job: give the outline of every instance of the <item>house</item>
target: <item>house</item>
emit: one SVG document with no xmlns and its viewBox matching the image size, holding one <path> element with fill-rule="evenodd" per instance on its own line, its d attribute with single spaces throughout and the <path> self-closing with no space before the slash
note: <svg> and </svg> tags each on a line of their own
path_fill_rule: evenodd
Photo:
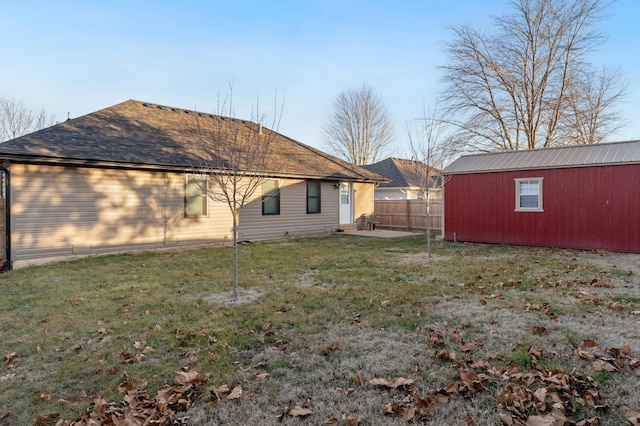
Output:
<svg viewBox="0 0 640 426">
<path fill-rule="evenodd" d="M 254 129 L 271 137 L 272 154 L 263 169 L 255 171 L 266 178 L 240 213 L 238 229 L 241 241 L 288 236 L 328 233 L 342 226 L 352 226 L 356 217 L 373 212 L 374 185 L 385 180 L 377 175 L 251 122 L 132 100 L 118 104 L 0 144 L 2 188 L 0 231 L 4 233 L 0 254 L 7 269 L 73 256 L 227 241 L 232 238 L 232 216 L 225 202 L 212 201 L 198 184 L 199 174 L 195 173 L 200 160 L 194 148 L 198 120 Z"/>
<path fill-rule="evenodd" d="M 389 182 L 380 183 L 375 190 L 375 200 L 399 200 L 424 199 L 423 186 L 420 181 L 424 177 L 427 166 L 423 163 L 412 160 L 390 157 L 379 162 L 363 166 L 364 168 L 388 179 Z M 430 199 L 437 199 L 441 198 L 441 189 L 439 184 L 438 171 L 434 168 L 428 190 Z"/>
<path fill-rule="evenodd" d="M 462 156 L 444 170 L 445 240 L 460 241 L 606 250 L 628 252 L 640 252 L 640 141 L 623 142 Z"/>
</svg>

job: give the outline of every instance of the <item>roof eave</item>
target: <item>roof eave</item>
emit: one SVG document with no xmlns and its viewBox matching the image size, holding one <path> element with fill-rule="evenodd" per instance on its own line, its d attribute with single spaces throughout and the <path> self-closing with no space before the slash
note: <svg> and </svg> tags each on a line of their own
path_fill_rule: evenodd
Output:
<svg viewBox="0 0 640 426">
<path fill-rule="evenodd" d="M 28 164 L 35 164 L 65 166 L 93 167 L 106 168 L 131 169 L 157 171 L 192 172 L 199 169 L 197 166 L 140 163 L 109 161 L 97 159 L 83 159 L 59 157 L 47 156 L 39 156 L 15 154 L 0 154 L 0 161 Z M 365 183 L 370 183 L 374 184 L 388 182 L 388 180 L 373 179 L 354 176 L 340 175 L 306 174 L 279 172 L 272 172 L 264 171 L 262 172 L 255 172 L 256 175 L 273 176 L 295 179 L 316 179 L 332 181 L 345 181 Z M 220 169 L 221 172 L 225 171 Z"/>
</svg>

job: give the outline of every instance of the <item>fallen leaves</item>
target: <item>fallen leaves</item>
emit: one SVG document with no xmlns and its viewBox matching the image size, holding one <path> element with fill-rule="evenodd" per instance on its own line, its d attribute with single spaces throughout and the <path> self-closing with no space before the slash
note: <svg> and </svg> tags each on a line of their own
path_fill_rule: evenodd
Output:
<svg viewBox="0 0 640 426">
<path fill-rule="evenodd" d="M 2 367 L 8 367 L 12 362 L 21 357 L 16 352 L 12 352 L 10 353 L 5 355 L 3 365 L 2 363 Z"/>
<path fill-rule="evenodd" d="M 478 393 L 489 393 L 489 387 L 499 387 L 495 398 L 501 422 L 506 425 L 523 426 L 561 426 L 569 423 L 582 426 L 596 425 L 598 421 L 597 417 L 585 418 L 578 421 L 570 420 L 567 413 L 576 414 L 578 405 L 604 413 L 610 412 L 611 408 L 604 403 L 604 396 L 598 391 L 598 384 L 594 378 L 585 373 L 574 369 L 569 374 L 560 369 L 551 370 L 537 362 L 545 353 L 530 347 L 528 352 L 531 356 L 531 369 L 524 370 L 514 363 L 502 368 L 495 367 L 496 360 L 459 361 L 459 378 L 446 387 L 428 390 L 422 397 L 418 396 L 417 388 L 413 384 L 413 380 L 400 378 L 394 380 L 388 377 L 371 379 L 369 383 L 375 386 L 382 386 L 394 390 L 403 390 L 407 393 L 401 400 L 387 403 L 382 410 L 383 415 L 396 417 L 406 422 L 430 420 L 430 411 L 440 405 L 461 397 L 469 398 Z M 630 348 L 626 346 L 620 348 L 611 348 L 604 351 L 606 355 L 591 355 L 583 348 L 576 348 L 573 354 L 584 360 L 595 360 L 592 365 L 596 371 L 600 369 L 608 371 L 628 370 L 640 367 L 640 361 L 632 357 Z M 640 414 L 627 408 L 627 418 L 631 424 L 640 426 Z M 584 343 L 587 348 L 599 347 L 595 341 L 587 339 Z M 430 333 L 430 341 L 440 341 L 436 333 Z M 465 425 L 473 425 L 477 423 L 470 417 L 465 420 Z M 549 357 L 558 355 L 552 352 L 548 352 Z M 522 349 L 520 344 L 513 349 Z"/>
<path fill-rule="evenodd" d="M 403 378 L 401 377 L 394 380 L 388 377 L 382 378 L 375 378 L 370 380 L 369 383 L 374 386 L 382 386 L 386 387 L 390 389 L 396 389 L 399 387 L 404 387 L 413 384 L 415 380 Z"/>
<path fill-rule="evenodd" d="M 277 416 L 278 422 L 282 422 L 284 418 L 288 416 L 293 417 L 304 417 L 312 414 L 312 411 L 308 408 L 303 407 L 299 406 L 292 407 L 291 403 L 286 406 L 284 410 L 281 414 Z"/>
<path fill-rule="evenodd" d="M 176 373 L 173 385 L 160 390 L 154 398 L 150 398 L 146 390 L 148 382 L 144 381 L 136 384 L 126 374 L 123 382 L 118 387 L 118 392 L 123 395 L 122 408 L 113 403 L 109 403 L 101 396 L 95 397 L 91 403 L 89 409 L 81 414 L 80 418 L 74 421 L 63 421 L 58 423 L 65 425 L 84 426 L 103 425 L 107 426 L 152 424 L 181 425 L 186 424 L 186 419 L 181 419 L 176 416 L 176 412 L 183 412 L 193 407 L 193 402 L 205 392 L 200 389 L 202 384 L 208 380 L 208 375 L 202 376 L 195 371 L 181 372 Z M 52 421 L 45 417 L 38 424 L 45 424 Z"/>
<path fill-rule="evenodd" d="M 626 417 L 630 424 L 634 426 L 640 426 L 640 413 L 631 409 L 628 407 L 623 407 L 625 410 Z"/>
</svg>

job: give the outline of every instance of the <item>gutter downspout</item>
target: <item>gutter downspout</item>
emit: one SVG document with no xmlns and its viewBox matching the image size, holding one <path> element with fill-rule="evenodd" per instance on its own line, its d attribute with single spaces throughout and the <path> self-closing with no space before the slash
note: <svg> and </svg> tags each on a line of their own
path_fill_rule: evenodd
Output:
<svg viewBox="0 0 640 426">
<path fill-rule="evenodd" d="M 1 272 L 6 272 L 12 270 L 11 251 L 11 244 L 10 209 L 10 174 L 8 169 L 4 165 L 0 165 L 0 172 L 3 172 L 5 176 L 4 184 L 5 196 L 5 219 L 6 256 L 6 260 L 4 264 L 0 266 Z"/>
</svg>

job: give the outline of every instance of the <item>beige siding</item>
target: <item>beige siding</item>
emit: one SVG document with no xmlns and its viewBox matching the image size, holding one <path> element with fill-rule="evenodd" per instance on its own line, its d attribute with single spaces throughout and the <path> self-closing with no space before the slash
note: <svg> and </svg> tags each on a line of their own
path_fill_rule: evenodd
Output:
<svg viewBox="0 0 640 426">
<path fill-rule="evenodd" d="M 262 215 L 261 189 L 255 192 L 254 201 L 245 206 L 240 214 L 239 238 L 249 240 L 289 235 L 290 236 L 326 233 L 330 232 L 338 227 L 339 216 L 337 191 L 331 182 L 321 182 L 321 214 L 306 214 L 306 181 L 286 179 L 281 181 L 280 215 Z"/>
<path fill-rule="evenodd" d="M 231 224 L 230 215 L 225 205 L 210 202 L 210 215 L 206 218 L 184 218 L 184 175 L 167 173 L 118 170 L 24 165 L 11 165 L 12 195 L 10 208 L 12 233 L 12 260 L 17 261 L 41 258 L 78 255 L 126 250 L 135 248 L 158 247 L 223 239 L 230 236 Z"/>
<path fill-rule="evenodd" d="M 216 241 L 230 241 L 232 237 L 232 218 L 226 203 L 208 200 L 209 210 L 207 217 L 184 217 L 184 199 L 185 175 L 180 173 L 173 173 L 12 164 L 11 169 L 12 196 L 10 200 L 12 260 L 14 268 L 27 265 L 38 259 L 43 259 L 147 248 L 206 243 Z M 286 180 L 281 197 L 281 214 L 277 216 L 261 216 L 261 190 L 256 193 L 254 201 L 246 206 L 241 213 L 239 230 L 241 239 L 255 239 L 328 232 L 337 226 L 338 216 L 337 192 L 330 183 L 322 183 L 321 214 L 306 215 L 306 182 Z"/>
<path fill-rule="evenodd" d="M 366 215 L 374 214 L 374 185 L 366 183 L 355 183 L 354 186 L 355 193 L 354 196 L 354 218 L 359 218 L 362 214 Z"/>
</svg>

